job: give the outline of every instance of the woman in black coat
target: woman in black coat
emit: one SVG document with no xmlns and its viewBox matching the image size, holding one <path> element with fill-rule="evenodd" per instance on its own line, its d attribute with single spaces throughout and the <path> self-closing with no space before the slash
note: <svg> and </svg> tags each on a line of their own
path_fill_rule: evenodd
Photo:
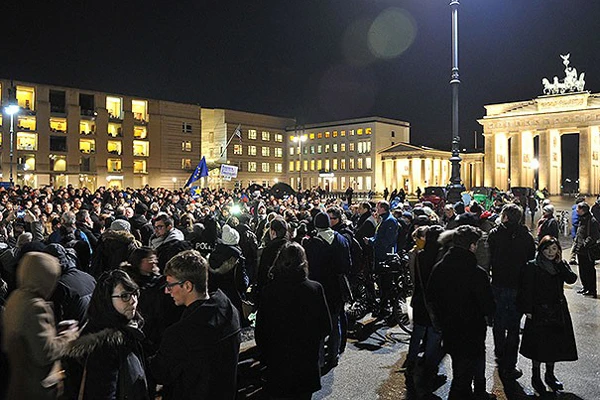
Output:
<svg viewBox="0 0 600 400">
<path fill-rule="evenodd" d="M 78 393 L 82 392 L 85 399 L 92 400 L 111 400 L 116 399 L 149 400 L 145 371 L 143 352 L 141 343 L 144 338 L 141 328 L 143 320 L 137 310 L 139 287 L 123 270 L 117 269 L 102 274 L 99 278 L 88 308 L 88 323 L 80 337 L 71 344 L 66 355 L 68 378 L 66 385 L 67 393 L 66 398 L 77 398 Z"/>
<path fill-rule="evenodd" d="M 322 286 L 318 283 L 307 279 L 308 265 L 304 249 L 296 242 L 286 242 L 282 247 L 272 269 L 273 280 L 262 291 L 256 321 L 255 339 L 260 350 L 263 362 L 266 366 L 266 389 L 271 397 L 291 399 L 311 399 L 312 393 L 321 389 L 319 360 L 320 342 L 331 332 L 331 321 Z"/>
<path fill-rule="evenodd" d="M 539 244 L 540 240 L 547 235 L 558 238 L 559 232 L 558 223 L 554 216 L 555 207 L 549 204 L 543 207 L 542 212 L 542 218 L 538 221 L 537 230 L 537 238 Z"/>
<path fill-rule="evenodd" d="M 578 359 L 576 344 L 571 318 L 563 291 L 564 283 L 572 284 L 577 280 L 577 276 L 570 268 L 567 262 L 562 260 L 560 244 L 556 238 L 546 235 L 540 242 L 536 258 L 528 263 L 522 272 L 517 299 L 518 309 L 527 316 L 520 351 L 523 356 L 532 360 L 533 365 L 532 374 L 532 385 L 535 391 L 539 393 L 545 392 L 545 387 L 541 379 L 540 365 L 543 361 L 546 365 L 545 380 L 546 384 L 554 391 L 563 390 L 563 384 L 554 376 L 554 366 L 557 361 L 574 361 Z"/>
</svg>

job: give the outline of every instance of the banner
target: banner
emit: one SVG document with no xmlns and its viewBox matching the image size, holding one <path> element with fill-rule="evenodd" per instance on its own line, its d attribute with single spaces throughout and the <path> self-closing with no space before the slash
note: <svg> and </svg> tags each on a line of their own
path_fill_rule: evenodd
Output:
<svg viewBox="0 0 600 400">
<path fill-rule="evenodd" d="M 222 164 L 221 167 L 221 176 L 226 180 L 230 180 L 233 178 L 237 178 L 238 168 L 239 167 L 227 164 Z"/>
</svg>

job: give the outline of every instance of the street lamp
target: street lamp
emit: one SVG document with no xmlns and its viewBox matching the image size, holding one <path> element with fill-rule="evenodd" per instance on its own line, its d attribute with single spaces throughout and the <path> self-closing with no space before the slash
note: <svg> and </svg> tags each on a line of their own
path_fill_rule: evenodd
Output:
<svg viewBox="0 0 600 400">
<path fill-rule="evenodd" d="M 172 178 L 173 186 L 173 191 L 177 190 L 176 189 L 177 178 L 175 177 Z"/>
<path fill-rule="evenodd" d="M 9 149 L 9 164 L 10 162 L 9 176 L 10 186 L 13 187 L 14 185 L 13 173 L 14 153 L 14 115 L 20 111 L 20 108 L 17 101 L 15 87 L 9 89 L 9 100 L 8 105 L 4 107 L 4 110 L 7 115 L 10 115 L 10 126 Z"/>
<path fill-rule="evenodd" d="M 297 186 L 298 191 L 302 190 L 302 151 L 303 153 L 302 144 L 307 140 L 307 136 L 303 134 L 304 135 L 296 136 L 292 139 L 294 142 L 299 144 L 299 179 L 298 188 Z"/>
</svg>

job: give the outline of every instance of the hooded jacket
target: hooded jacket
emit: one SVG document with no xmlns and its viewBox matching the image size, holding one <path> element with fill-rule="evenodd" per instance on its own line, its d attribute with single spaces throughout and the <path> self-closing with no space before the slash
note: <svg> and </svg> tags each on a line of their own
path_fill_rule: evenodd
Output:
<svg viewBox="0 0 600 400">
<path fill-rule="evenodd" d="M 213 400 L 226 399 L 230 400 L 235 399 L 237 367 L 241 339 L 239 317 L 236 309 L 221 290 L 211 293 L 208 300 L 197 300 L 186 308 L 180 321 L 165 330 L 158 354 L 150 361 L 150 370 L 157 382 L 165 385 L 164 400 L 209 399 Z"/>
<path fill-rule="evenodd" d="M 89 274 L 77 269 L 76 261 L 76 257 L 72 249 L 65 249 L 61 244 L 51 244 L 46 247 L 45 252 L 57 258 L 61 267 L 61 275 L 59 279 L 55 290 L 50 299 L 54 304 L 55 317 L 57 321 L 72 319 L 79 321 L 81 327 L 84 324 L 89 303 L 96 284 L 95 279 Z"/>
<path fill-rule="evenodd" d="M 9 297 L 3 316 L 2 348 L 8 356 L 11 372 L 7 399 L 55 399 L 57 394 L 56 382 L 45 381 L 45 388 L 42 383 L 50 374 L 51 370 L 56 371 L 60 370 L 59 360 L 64 353 L 68 343 L 78 335 L 70 331 L 57 336 L 53 311 L 46 301 L 51 296 L 61 272 L 58 261 L 50 255 L 32 251 L 23 258 L 17 273 L 18 287 Z"/>
<path fill-rule="evenodd" d="M 159 268 L 162 274 L 168 261 L 173 257 L 182 251 L 191 249 L 191 246 L 189 242 L 185 241 L 183 233 L 178 228 L 172 228 L 169 232 L 166 237 L 157 237 L 153 235 L 150 241 L 150 247 L 155 250 L 157 255 Z"/>
<path fill-rule="evenodd" d="M 128 260 L 129 256 L 133 250 L 140 247 L 140 243 L 136 241 L 133 235 L 126 231 L 106 230 L 101 236 L 96 250 L 94 253 L 91 265 L 91 274 L 97 278 L 105 271 L 114 269 L 119 267 L 120 263 Z"/>
</svg>

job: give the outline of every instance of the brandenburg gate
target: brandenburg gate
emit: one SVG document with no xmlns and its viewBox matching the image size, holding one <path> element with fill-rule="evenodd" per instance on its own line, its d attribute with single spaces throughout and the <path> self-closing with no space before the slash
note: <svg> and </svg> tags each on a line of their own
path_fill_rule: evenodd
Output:
<svg viewBox="0 0 600 400">
<path fill-rule="evenodd" d="M 561 135 L 570 134 L 579 134 L 579 193 L 594 194 L 600 193 L 600 93 L 591 93 L 584 90 L 584 72 L 577 76 L 577 70 L 569 66 L 569 55 L 562 56 L 566 77 L 561 82 L 556 76 L 551 83 L 546 77 L 542 81 L 545 94 L 529 101 L 489 105 L 485 106 L 487 115 L 477 121 L 484 127 L 485 147 L 484 185 L 506 190 L 510 186 L 520 186 L 533 187 L 536 169 L 539 169 L 538 189 L 546 188 L 551 194 L 560 194 L 562 181 L 561 172 L 562 160 Z M 536 160 L 534 149 L 534 137 L 539 137 L 539 154 Z M 575 157 L 575 154 L 565 154 L 564 157 Z"/>
</svg>

